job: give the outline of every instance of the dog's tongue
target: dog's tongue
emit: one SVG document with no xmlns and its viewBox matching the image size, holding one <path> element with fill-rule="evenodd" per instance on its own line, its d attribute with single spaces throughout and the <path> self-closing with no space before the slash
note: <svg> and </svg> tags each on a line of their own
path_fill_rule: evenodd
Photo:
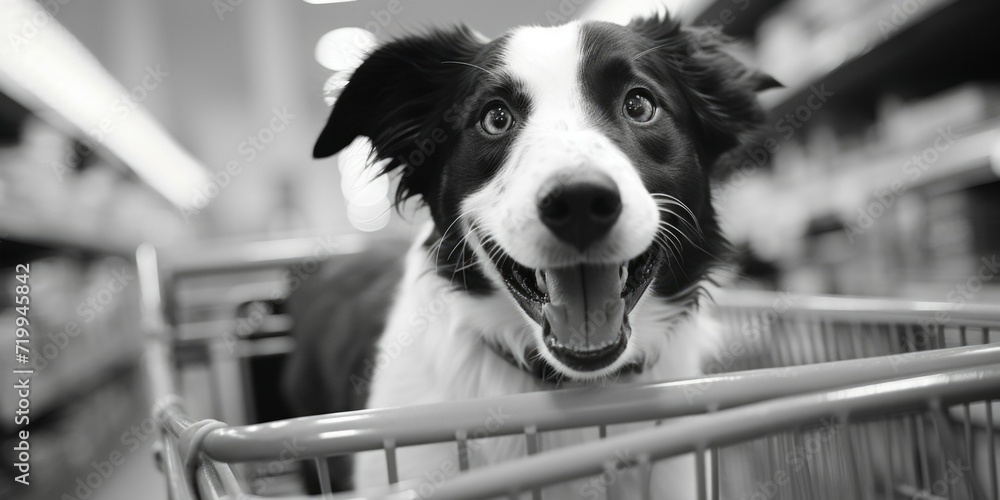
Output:
<svg viewBox="0 0 1000 500">
<path fill-rule="evenodd" d="M 625 312 L 625 304 L 621 294 L 626 276 L 622 274 L 620 265 L 580 265 L 571 267 L 545 270 L 545 282 L 550 300 L 543 308 L 545 317 L 556 340 L 563 345 L 589 350 L 608 345 L 617 341 L 622 329 Z"/>
</svg>

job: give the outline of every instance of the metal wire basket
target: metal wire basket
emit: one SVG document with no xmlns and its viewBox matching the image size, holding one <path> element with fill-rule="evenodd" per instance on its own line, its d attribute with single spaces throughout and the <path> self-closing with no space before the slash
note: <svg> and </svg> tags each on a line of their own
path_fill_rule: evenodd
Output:
<svg viewBox="0 0 1000 500">
<path fill-rule="evenodd" d="M 1000 425 L 993 400 L 1000 397 L 1000 348 L 990 330 L 1000 327 L 1000 308 L 897 300 L 825 297 L 794 297 L 762 293 L 730 292 L 720 295 L 715 310 L 729 332 L 715 360 L 706 366 L 707 375 L 696 379 L 589 389 L 572 389 L 404 408 L 359 411 L 237 426 L 192 418 L 174 392 L 172 325 L 164 314 L 164 266 L 146 246 L 137 254 L 149 327 L 153 334 L 147 358 L 154 393 L 159 396 L 154 414 L 162 429 L 160 457 L 171 499 L 258 498 L 240 477 L 239 464 L 262 462 L 276 465 L 315 459 L 321 478 L 329 478 L 324 457 L 375 450 L 384 453 L 391 486 L 384 490 L 333 495 L 324 481 L 325 498 L 545 498 L 545 487 L 580 478 L 612 478 L 626 468 L 650 476 L 652 463 L 674 456 L 694 454 L 691 473 L 698 484 L 697 497 L 734 499 L 949 498 L 998 499 L 997 431 Z M 448 479 L 398 482 L 399 448 L 424 444 L 454 442 L 458 472 Z M 519 435 L 526 441 L 526 457 L 483 468 L 470 468 L 470 453 L 478 439 L 495 439 Z M 541 436 L 552 431 L 588 427 L 596 429 L 594 442 L 559 449 L 543 450 Z M 609 436 L 609 426 L 646 420 L 661 423 L 653 428 Z M 502 407 L 508 416 L 489 429 L 488 437 L 476 433 L 487 414 Z M 295 258 L 287 253 L 273 261 L 284 265 Z M 254 266 L 270 260 L 255 256 Z M 641 497 L 651 498 L 648 487 Z"/>
</svg>

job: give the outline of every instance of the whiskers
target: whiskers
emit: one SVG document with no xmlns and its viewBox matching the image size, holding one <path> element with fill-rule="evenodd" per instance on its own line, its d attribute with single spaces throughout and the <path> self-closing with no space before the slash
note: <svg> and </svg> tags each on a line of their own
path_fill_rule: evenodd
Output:
<svg viewBox="0 0 1000 500">
<path fill-rule="evenodd" d="M 696 216 L 688 206 L 672 195 L 655 192 L 652 196 L 661 215 L 658 225 L 661 232 L 674 244 L 674 248 L 680 253 L 682 247 L 680 238 L 684 238 L 691 246 L 712 258 L 718 260 L 718 256 L 705 249 L 701 244 L 707 241 L 704 233 Z M 670 222 L 671 217 L 679 221 L 680 227 Z M 671 208 L 678 206 L 681 210 L 681 214 Z M 697 241 L 691 237 L 688 233 L 693 233 Z"/>
<path fill-rule="evenodd" d="M 443 275 L 450 269 L 451 273 L 451 283 L 454 284 L 455 279 L 461 272 L 464 286 L 468 289 L 465 271 L 474 266 L 476 262 L 473 250 L 469 245 L 469 239 L 477 227 L 477 223 L 472 222 L 467 229 L 463 223 L 469 214 L 468 212 L 463 212 L 444 230 L 434 243 L 428 247 L 427 254 L 428 261 L 433 261 L 433 268 L 427 271 Z M 464 235 L 457 241 L 453 241 L 454 237 L 458 236 L 457 232 L 464 230 Z M 442 258 L 442 249 L 448 249 L 448 254 Z"/>
<path fill-rule="evenodd" d="M 478 65 L 466 62 L 460 61 L 442 61 L 442 64 L 451 64 L 462 65 L 474 68 L 486 73 L 494 78 L 498 81 L 502 78 L 495 72 Z"/>
<path fill-rule="evenodd" d="M 663 193 L 653 193 L 652 196 L 659 212 L 658 230 L 653 242 L 665 253 L 668 270 L 672 276 L 676 276 L 673 266 L 674 261 L 684 278 L 688 279 L 683 260 L 685 241 L 692 247 L 716 260 L 720 258 L 704 248 L 707 240 L 703 230 L 693 211 L 677 197 Z"/>
</svg>

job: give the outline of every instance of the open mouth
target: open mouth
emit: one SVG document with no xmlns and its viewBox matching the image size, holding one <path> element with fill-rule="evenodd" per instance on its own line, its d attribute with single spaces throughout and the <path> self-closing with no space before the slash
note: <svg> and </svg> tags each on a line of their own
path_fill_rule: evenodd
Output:
<svg viewBox="0 0 1000 500">
<path fill-rule="evenodd" d="M 488 249 L 508 288 L 522 309 L 542 327 L 545 346 L 555 358 L 572 370 L 586 372 L 599 370 L 613 364 L 624 352 L 631 332 L 628 316 L 652 280 L 661 259 L 655 245 L 635 259 L 621 263 L 582 264 L 559 268 L 533 269 L 520 265 L 499 251 Z"/>
</svg>

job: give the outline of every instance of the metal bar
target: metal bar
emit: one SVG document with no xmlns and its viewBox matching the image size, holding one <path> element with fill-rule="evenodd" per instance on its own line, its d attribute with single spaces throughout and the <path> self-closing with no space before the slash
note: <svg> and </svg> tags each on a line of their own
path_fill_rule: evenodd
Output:
<svg viewBox="0 0 1000 500">
<path fill-rule="evenodd" d="M 698 447 L 695 452 L 695 471 L 697 484 L 696 486 L 697 496 L 698 500 L 707 500 L 707 475 L 706 466 L 705 447 Z"/>
<path fill-rule="evenodd" d="M 241 361 L 233 348 L 235 344 L 228 342 L 217 342 L 209 345 L 207 350 L 210 376 L 212 380 L 213 395 L 212 400 L 219 419 L 234 424 L 242 424 L 247 422 L 245 412 L 247 407 L 244 400 L 244 388 Z"/>
<path fill-rule="evenodd" d="M 160 439 L 163 444 L 163 459 L 162 463 L 164 468 L 163 472 L 166 479 L 167 487 L 167 495 L 170 500 L 193 500 L 195 496 L 187 476 L 187 470 L 183 463 L 173 437 L 169 436 L 163 432 Z"/>
<path fill-rule="evenodd" d="M 536 426 L 527 426 L 524 431 L 526 442 L 526 451 L 529 456 L 537 454 L 539 451 L 539 438 L 538 431 Z M 531 492 L 532 498 L 534 500 L 542 500 L 541 489 L 539 488 L 533 488 Z"/>
<path fill-rule="evenodd" d="M 238 498 L 242 491 L 238 481 L 229 464 L 223 463 L 213 463 L 215 472 L 218 476 L 220 481 L 223 486 L 223 490 L 226 494 L 226 498 Z M 209 460 L 204 460 L 204 462 L 212 462 Z"/>
<path fill-rule="evenodd" d="M 905 455 L 907 459 L 904 464 L 908 482 L 915 488 L 917 487 L 917 473 L 914 466 L 914 458 L 915 454 L 913 449 L 913 438 L 914 434 L 913 423 L 913 415 L 907 415 L 902 419 L 903 427 L 903 434 L 904 438 L 900 441 L 905 447 Z"/>
<path fill-rule="evenodd" d="M 711 477 L 711 490 L 712 500 L 720 500 L 720 457 L 721 449 L 717 447 L 711 449 L 711 469 L 710 473 Z"/>
<path fill-rule="evenodd" d="M 240 271 L 294 264 L 309 258 L 317 258 L 317 252 L 325 258 L 362 252 L 374 246 L 384 244 L 397 244 L 409 247 L 410 242 L 393 236 L 384 236 L 349 234 L 325 235 L 309 238 L 296 238 L 235 244 L 209 244 L 198 247 L 188 247 L 170 254 L 166 260 L 166 268 L 172 271 L 172 276 L 194 275 Z"/>
<path fill-rule="evenodd" d="M 799 473 L 794 475 L 796 485 L 800 488 L 796 492 L 795 498 L 815 498 L 819 496 L 812 491 L 813 483 L 802 478 L 803 474 L 800 469 Z M 805 449 L 803 434 L 800 429 L 796 429 L 791 432 L 793 453 L 797 453 L 793 450 L 801 449 Z M 803 461 L 804 475 L 809 479 L 812 475 L 812 470 L 813 466 L 810 460 Z M 799 442 L 802 442 L 801 448 Z"/>
<path fill-rule="evenodd" d="M 324 499 L 333 493 L 330 475 L 329 464 L 326 457 L 318 457 L 314 459 L 317 466 L 317 472 L 319 479 L 322 494 Z"/>
<path fill-rule="evenodd" d="M 1000 500 L 1000 484 L 998 484 L 997 469 L 997 457 L 996 442 L 994 432 L 995 422 L 993 421 L 992 400 L 988 399 L 985 402 L 985 409 L 986 415 L 985 424 L 987 437 L 988 457 L 988 464 L 991 495 L 993 500 Z"/>
<path fill-rule="evenodd" d="M 460 471 L 467 471 L 469 468 L 468 432 L 464 430 L 459 430 L 455 432 L 455 438 L 457 446 L 457 451 Z"/>
<path fill-rule="evenodd" d="M 847 415 L 843 415 L 838 418 L 839 424 L 843 426 L 846 432 L 845 440 L 847 450 L 843 457 L 848 461 L 846 465 L 853 474 L 852 483 L 855 498 L 861 500 L 864 496 L 861 488 L 863 479 L 861 470 L 858 465 L 859 460 L 854 441 L 854 430 Z"/>
<path fill-rule="evenodd" d="M 201 500 L 223 500 L 228 498 L 221 480 L 219 476 L 214 469 L 214 463 L 210 461 L 205 461 L 195 470 L 196 483 L 198 487 L 198 498 Z"/>
<path fill-rule="evenodd" d="M 239 484 L 229 465 L 224 463 L 219 463 L 206 458 L 202 455 L 196 471 L 196 478 L 201 500 L 227 500 L 235 498 L 242 498 L 243 494 Z"/>
<path fill-rule="evenodd" d="M 396 444 L 394 440 L 390 439 L 385 439 L 383 442 L 383 446 L 385 451 L 386 457 L 387 471 L 389 484 L 394 484 L 398 482 L 397 458 L 396 453 Z"/>
<path fill-rule="evenodd" d="M 614 456 L 615 450 L 629 449 L 636 453 L 649 453 L 652 460 L 691 452 L 704 443 L 719 445 L 737 442 L 759 435 L 782 430 L 832 415 L 847 414 L 857 419 L 892 411 L 927 409 L 930 400 L 940 400 L 943 405 L 958 401 L 987 399 L 1000 391 L 1000 364 L 993 366 L 935 374 L 832 391 L 777 399 L 676 421 L 669 425 L 629 433 L 576 446 L 552 450 L 547 453 L 495 465 L 488 470 L 472 471 L 443 484 L 435 494 L 437 499 L 463 499 L 487 497 L 502 494 L 513 488 L 526 488 L 565 481 L 602 472 L 604 464 Z"/>
<path fill-rule="evenodd" d="M 885 420 L 883 432 L 886 437 L 886 448 L 888 460 L 888 470 L 885 476 L 884 492 L 886 500 L 891 500 L 894 498 L 895 468 L 895 462 L 894 458 L 895 452 L 895 448 L 893 444 L 893 433 L 894 429 L 889 420 Z"/>
<path fill-rule="evenodd" d="M 386 437 L 392 437 L 398 446 L 435 443 L 454 440 L 454 429 L 473 428 L 481 424 L 481 415 L 495 408 L 519 408 L 512 417 L 504 420 L 491 436 L 518 434 L 528 425 L 536 425 L 540 432 L 615 423 L 646 421 L 705 412 L 711 408 L 727 408 L 766 399 L 840 387 L 899 377 L 917 375 L 1000 362 L 1000 345 L 953 348 L 946 353 L 937 351 L 782 368 L 782 384 L 773 384 L 773 370 L 761 370 L 649 385 L 627 385 L 596 389 L 572 389 L 397 408 L 358 411 L 293 419 L 278 423 L 231 427 L 214 431 L 206 436 L 202 448 L 209 456 L 228 463 L 270 459 L 282 450 L 285 442 L 293 437 L 309 449 L 302 458 L 379 449 Z"/>
<path fill-rule="evenodd" d="M 918 456 L 921 475 L 921 486 L 924 491 L 930 491 L 931 485 L 930 469 L 928 459 L 928 454 L 924 422 L 922 415 L 915 415 L 913 418 L 916 425 Z"/>
<path fill-rule="evenodd" d="M 948 433 L 949 438 L 942 441 L 943 445 L 948 448 L 943 452 L 946 459 L 943 465 L 945 469 L 944 477 L 947 481 L 949 475 L 948 469 L 952 466 L 948 463 L 951 457 L 960 457 L 960 451 L 957 447 L 957 441 L 950 438 L 952 432 L 949 421 L 943 411 L 944 406 L 938 401 L 932 399 L 930 405 L 931 415 L 939 428 Z M 972 474 L 964 475 L 963 476 L 967 490 L 967 497 L 974 500 L 985 499 L 986 496 L 977 480 L 977 474 L 973 469 Z M 973 462 L 966 462 L 965 467 L 974 468 Z M 958 459 L 960 466 L 962 460 Z"/>
<path fill-rule="evenodd" d="M 840 296 L 801 296 L 788 303 L 784 315 L 807 314 L 809 317 L 842 321 L 863 320 L 870 322 L 887 322 L 894 323 L 909 322 L 917 324 L 943 324 L 934 317 L 939 312 L 947 312 L 948 324 L 966 323 L 981 326 L 1000 326 L 1000 306 L 985 304 L 959 304 L 946 302 L 916 301 L 901 299 Z M 743 290 L 722 290 L 714 295 L 718 307 L 732 309 L 767 310 L 772 309 L 775 298 L 774 293 Z"/>
<path fill-rule="evenodd" d="M 637 458 L 638 462 L 637 466 L 640 470 L 640 477 L 645 479 L 640 481 L 640 496 L 641 500 L 652 500 L 652 469 L 653 465 L 648 455 L 644 454 L 640 454 Z"/>
</svg>

